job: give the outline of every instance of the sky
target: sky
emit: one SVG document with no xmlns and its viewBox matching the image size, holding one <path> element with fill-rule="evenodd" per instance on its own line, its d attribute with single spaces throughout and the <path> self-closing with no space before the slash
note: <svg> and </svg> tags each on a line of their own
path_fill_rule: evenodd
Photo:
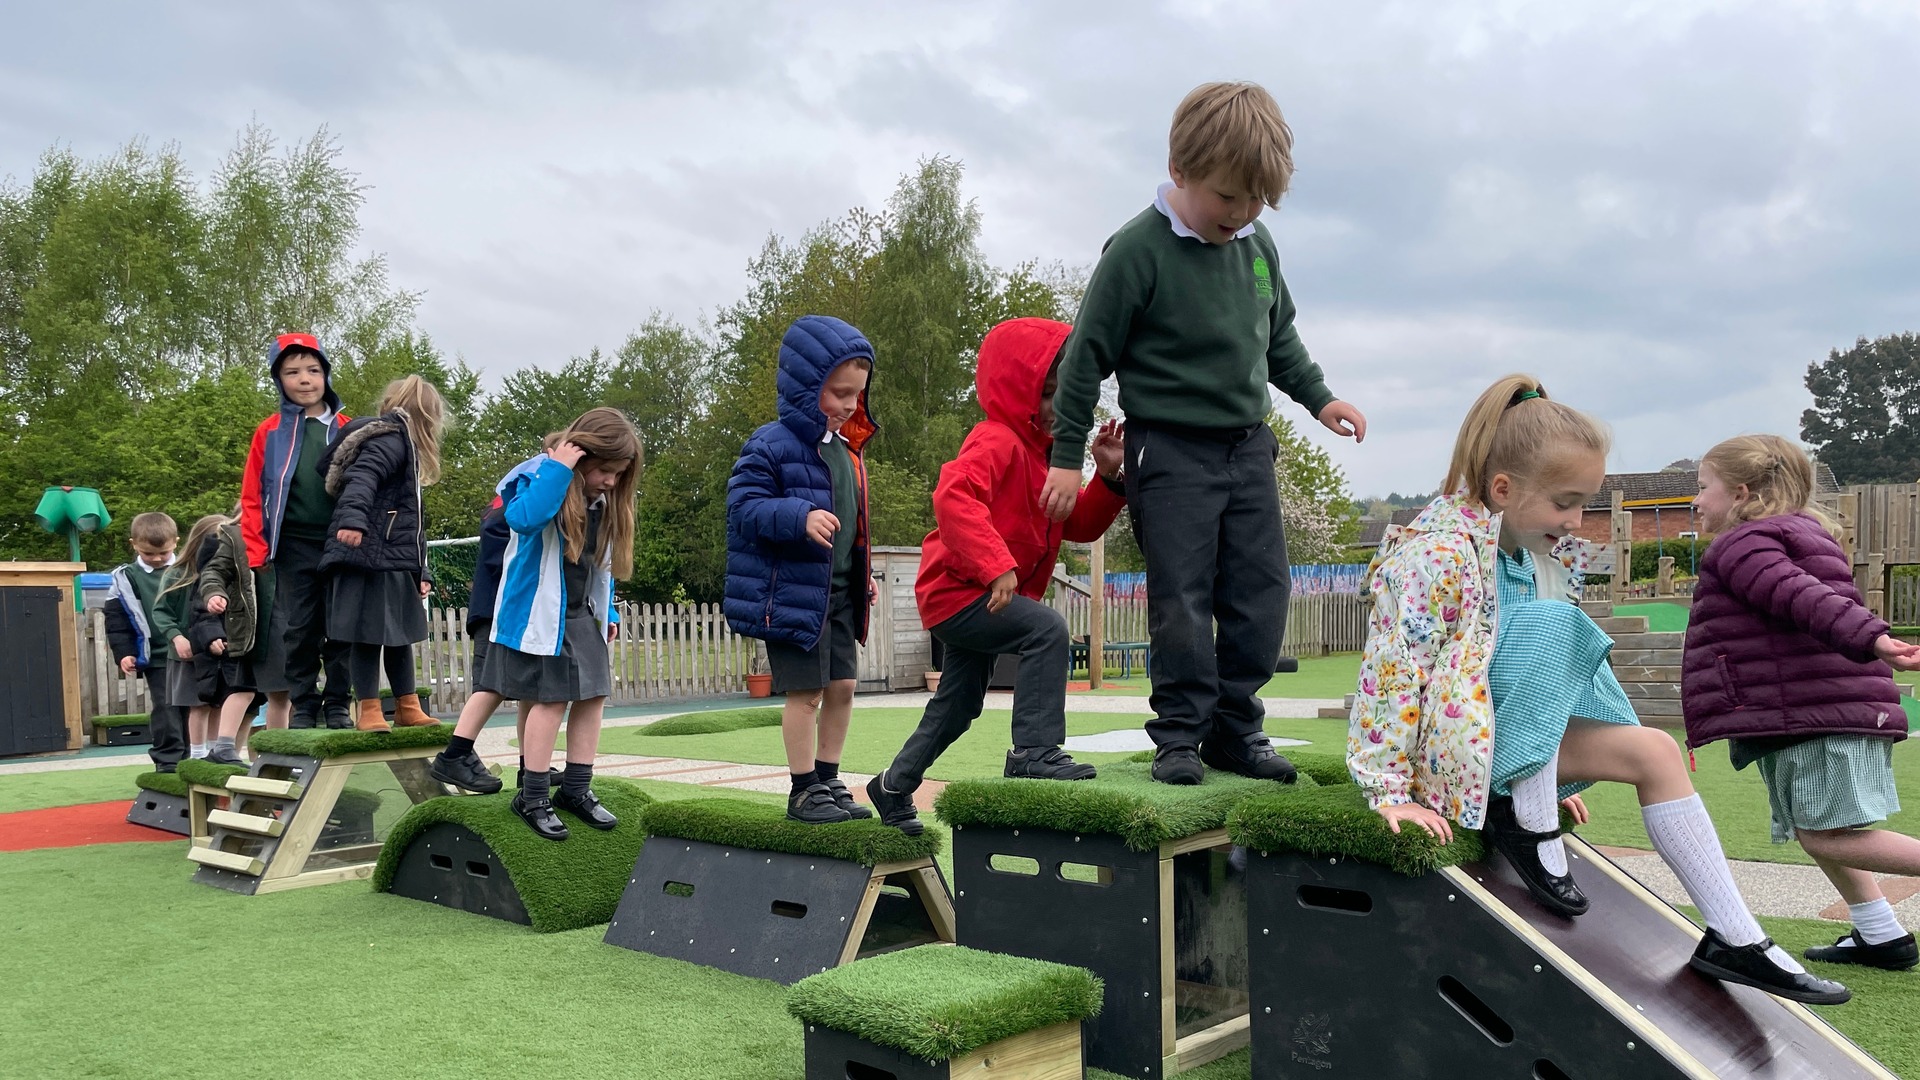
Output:
<svg viewBox="0 0 1920 1080">
<path fill-rule="evenodd" d="M 1335 392 L 1366 410 L 1372 429 L 1364 446 L 1338 439 L 1289 406 L 1364 496 L 1434 488 L 1465 406 L 1495 377 L 1519 369 L 1614 428 L 1613 470 L 1653 470 L 1744 430 L 1798 435 L 1806 367 L 1859 338 L 1920 329 L 1920 3 L 1706 2 L 1127 3 L 573 2 L 543 6 L 497 3 L 5 3 L 0 23 L 0 175 L 23 181 L 49 146 L 104 156 L 134 137 L 176 145 L 197 176 L 209 175 L 250 120 L 291 142 L 326 126 L 367 188 L 361 245 L 386 257 L 395 284 L 421 293 L 420 326 L 488 377 L 617 345 L 654 310 L 693 323 L 744 294 L 747 264 L 771 233 L 792 237 L 855 206 L 881 207 L 901 176 L 930 154 L 962 160 L 989 262 L 1093 264 L 1107 235 L 1147 204 L 1166 173 L 1166 125 L 1184 92 L 1209 79 L 1255 79 L 1275 94 L 1296 136 L 1293 190 L 1263 217 L 1278 242 L 1301 333 Z"/>
</svg>

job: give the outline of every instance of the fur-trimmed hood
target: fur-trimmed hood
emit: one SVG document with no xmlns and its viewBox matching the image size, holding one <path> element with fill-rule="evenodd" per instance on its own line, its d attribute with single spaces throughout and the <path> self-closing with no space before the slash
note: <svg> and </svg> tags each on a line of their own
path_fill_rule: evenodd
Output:
<svg viewBox="0 0 1920 1080">
<path fill-rule="evenodd" d="M 337 499 L 345 486 L 347 472 L 358 458 L 367 442 L 386 434 L 397 434 L 407 441 L 409 458 L 412 458 L 412 440 L 402 411 L 370 418 L 349 426 L 333 448 L 324 473 L 324 485 L 328 494 Z"/>
</svg>

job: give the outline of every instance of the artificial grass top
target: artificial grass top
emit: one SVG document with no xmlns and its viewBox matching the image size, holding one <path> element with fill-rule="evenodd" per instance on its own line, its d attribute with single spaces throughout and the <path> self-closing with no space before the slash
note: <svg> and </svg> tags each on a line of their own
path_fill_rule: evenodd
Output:
<svg viewBox="0 0 1920 1080">
<path fill-rule="evenodd" d="M 188 793 L 188 784 L 177 773 L 161 773 L 153 770 L 139 775 L 134 779 L 138 789 L 185 798 Z"/>
<path fill-rule="evenodd" d="M 1443 845 L 1420 828 L 1404 824 L 1398 834 L 1393 833 L 1384 818 L 1372 810 L 1358 787 L 1350 783 L 1280 792 L 1249 799 L 1236 806 L 1227 827 L 1234 842 L 1265 852 L 1292 851 L 1310 855 L 1343 855 L 1375 863 L 1409 876 L 1419 876 L 1445 866 L 1480 860 L 1487 852 L 1479 833 L 1455 827 L 1453 843 Z"/>
<path fill-rule="evenodd" d="M 384 845 L 372 877 L 374 891 L 390 891 L 402 852 L 429 826 L 446 821 L 461 826 L 481 837 L 501 860 L 527 911 L 534 929 L 543 933 L 573 930 L 610 921 L 645 839 L 640 820 L 653 800 L 633 784 L 615 777 L 596 778 L 593 790 L 621 823 L 605 832 L 591 828 L 565 810 L 557 811 L 571 833 L 563 843 L 540 839 L 511 809 L 512 789 L 488 796 L 444 796 L 414 805 L 394 826 Z"/>
<path fill-rule="evenodd" d="M 1224 826 L 1233 807 L 1250 797 L 1282 789 L 1287 785 L 1208 770 L 1201 785 L 1177 786 L 1154 782 L 1147 763 L 1128 761 L 1101 766 L 1098 778 L 1080 781 L 991 778 L 954 781 L 937 796 L 935 809 L 942 820 L 954 826 L 1029 827 L 1120 836 L 1133 851 L 1151 851 L 1162 843 Z M 1311 776 L 1303 775 L 1295 786 L 1315 786 Z"/>
<path fill-rule="evenodd" d="M 873 818 L 824 825 L 799 823 L 786 818 L 784 804 L 768 804 L 718 797 L 656 802 L 646 812 L 644 824 L 649 835 L 706 842 L 729 847 L 846 860 L 870 867 L 882 863 L 933 857 L 941 848 L 940 836 L 931 830 L 912 837 Z"/>
<path fill-rule="evenodd" d="M 693 713 L 670 717 L 639 727 L 635 733 L 641 736 L 666 736 L 707 734 L 755 728 L 780 726 L 783 709 L 771 707 L 724 710 Z"/>
<path fill-rule="evenodd" d="M 446 746 L 454 731 L 452 724 L 437 724 L 430 726 L 395 728 L 389 732 L 363 732 L 355 730 L 308 729 L 268 729 L 253 735 L 248 743 L 249 753 L 330 758 L 362 753 L 430 746 Z"/>
<path fill-rule="evenodd" d="M 178 762 L 176 775 L 185 784 L 224 788 L 228 776 L 248 774 L 249 768 L 245 766 L 224 765 L 191 758 Z"/>
<path fill-rule="evenodd" d="M 93 716 L 89 723 L 94 726 L 138 726 L 150 724 L 150 714 L 145 713 L 137 714 L 110 714 Z"/>
<path fill-rule="evenodd" d="M 928 945 L 866 958 L 809 977 L 789 988 L 787 1010 L 805 1023 L 825 1026 L 935 1062 L 955 1058 L 1005 1038 L 1062 1023 L 1082 1020 L 1100 1011 L 1103 982 L 1085 969 L 955 946 Z"/>
</svg>

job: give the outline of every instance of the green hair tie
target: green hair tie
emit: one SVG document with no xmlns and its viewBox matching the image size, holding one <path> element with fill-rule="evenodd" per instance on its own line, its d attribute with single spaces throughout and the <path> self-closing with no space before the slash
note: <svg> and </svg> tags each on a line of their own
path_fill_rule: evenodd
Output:
<svg viewBox="0 0 1920 1080">
<path fill-rule="evenodd" d="M 1542 395 L 1536 390 L 1526 390 L 1521 392 L 1517 396 L 1516 401 L 1532 399 L 1539 399 Z"/>
</svg>

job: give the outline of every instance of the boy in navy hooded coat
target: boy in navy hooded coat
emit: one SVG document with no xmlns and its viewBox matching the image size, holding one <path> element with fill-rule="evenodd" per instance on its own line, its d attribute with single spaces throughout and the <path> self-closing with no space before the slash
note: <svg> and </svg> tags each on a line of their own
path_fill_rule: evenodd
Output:
<svg viewBox="0 0 1920 1080">
<path fill-rule="evenodd" d="M 728 554 L 725 613 L 736 632 L 766 640 L 775 693 L 787 696 L 782 725 L 792 781 L 788 817 L 806 823 L 829 823 L 871 816 L 837 776 L 857 678 L 857 645 L 865 641 L 872 594 L 865 473 L 860 451 L 877 429 L 868 410 L 867 388 L 874 350 L 857 329 L 837 318 L 809 315 L 796 320 L 783 336 L 778 365 L 779 419 L 758 429 L 746 442 L 728 484 Z"/>
</svg>

